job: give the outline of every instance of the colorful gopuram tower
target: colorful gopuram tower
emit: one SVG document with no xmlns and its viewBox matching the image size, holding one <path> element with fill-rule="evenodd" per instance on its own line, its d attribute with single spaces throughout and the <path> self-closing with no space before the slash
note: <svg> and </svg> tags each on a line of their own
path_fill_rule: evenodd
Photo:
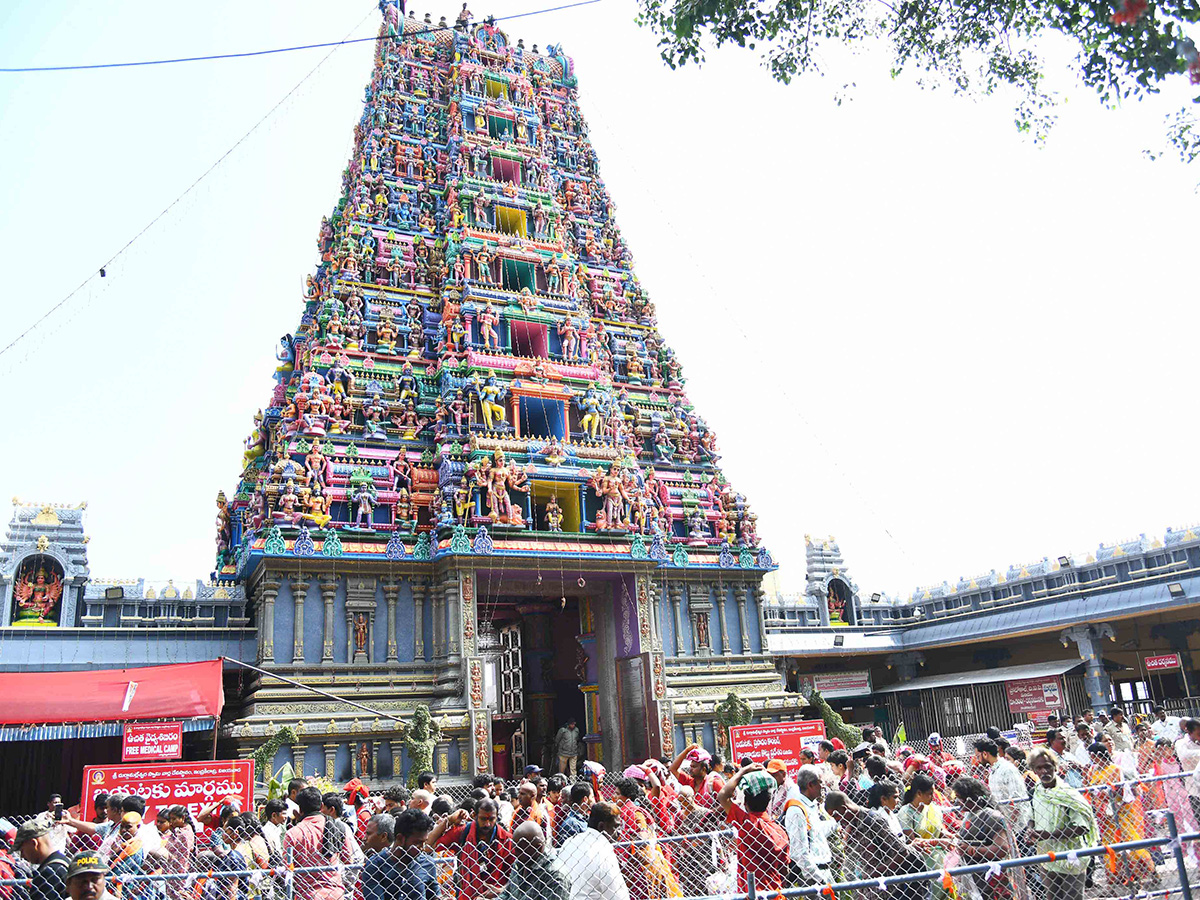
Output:
<svg viewBox="0 0 1200 900">
<path fill-rule="evenodd" d="M 265 668 L 408 720 L 419 704 L 430 706 L 436 727 L 435 766 L 445 776 L 517 772 L 525 762 L 550 763 L 550 741 L 566 718 L 579 720 L 589 756 L 611 767 L 696 739 L 715 746 L 715 705 L 735 689 L 761 719 L 794 718 L 797 697 L 785 695 L 762 638 L 759 582 L 774 563 L 757 538 L 754 514 L 721 476 L 714 435 L 688 400 L 680 365 L 656 328 L 654 305 L 635 276 L 577 101 L 572 61 L 557 48 L 527 48 L 490 24 L 420 22 L 386 2 L 374 67 L 339 203 L 320 227 L 318 268 L 308 279 L 299 325 L 281 344 L 274 390 L 247 443 L 240 483 L 232 498 L 219 497 L 219 574 L 245 583 L 259 631 L 259 662 Z M 302 743 L 291 751 L 296 767 L 387 782 L 409 766 L 403 726 L 264 678 L 228 736 L 249 751 L 282 725 L 294 726 Z"/>
</svg>

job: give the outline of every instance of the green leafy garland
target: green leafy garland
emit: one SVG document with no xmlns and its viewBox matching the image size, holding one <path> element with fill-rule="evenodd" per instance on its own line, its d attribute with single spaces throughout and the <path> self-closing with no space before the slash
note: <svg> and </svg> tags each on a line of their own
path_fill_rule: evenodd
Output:
<svg viewBox="0 0 1200 900">
<path fill-rule="evenodd" d="M 279 728 L 264 741 L 251 755 L 255 765 L 256 778 L 267 779 L 272 771 L 273 761 L 278 750 L 285 746 L 293 746 L 299 742 L 299 738 L 293 728 L 289 726 L 284 726 Z"/>
<path fill-rule="evenodd" d="M 863 740 L 861 731 L 845 724 L 842 716 L 833 710 L 818 691 L 814 690 L 808 698 L 808 704 L 810 708 L 815 710 L 825 723 L 827 739 L 839 738 L 848 749 L 856 746 Z"/>
</svg>

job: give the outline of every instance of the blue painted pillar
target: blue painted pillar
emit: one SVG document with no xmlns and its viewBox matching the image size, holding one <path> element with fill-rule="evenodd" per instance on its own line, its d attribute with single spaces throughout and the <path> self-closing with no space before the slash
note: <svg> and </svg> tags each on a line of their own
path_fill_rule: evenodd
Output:
<svg viewBox="0 0 1200 900">
<path fill-rule="evenodd" d="M 1069 641 L 1075 642 L 1079 649 L 1080 658 L 1085 662 L 1084 684 L 1090 706 L 1094 712 L 1106 711 L 1111 704 L 1111 684 L 1100 655 L 1100 640 L 1105 637 L 1115 640 L 1115 633 L 1112 626 L 1107 623 L 1080 625 L 1063 630 L 1059 638 L 1065 647 Z"/>
</svg>

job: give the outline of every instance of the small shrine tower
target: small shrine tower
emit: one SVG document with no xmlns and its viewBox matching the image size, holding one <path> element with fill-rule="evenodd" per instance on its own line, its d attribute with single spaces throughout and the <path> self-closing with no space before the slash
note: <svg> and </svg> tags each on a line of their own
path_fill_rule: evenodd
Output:
<svg viewBox="0 0 1200 900">
<path fill-rule="evenodd" d="M 859 589 L 849 575 L 839 545 L 833 536 L 815 539 L 806 534 L 806 594 L 820 611 L 822 625 L 834 627 L 859 624 L 860 610 Z"/>
<path fill-rule="evenodd" d="M 0 550 L 0 589 L 3 599 L 0 622 L 5 626 L 37 628 L 71 627 L 77 625 L 82 605 L 81 600 L 88 575 L 86 544 L 88 540 L 83 531 L 83 513 L 86 503 L 75 506 L 23 502 L 14 497 L 14 512 Z"/>
</svg>

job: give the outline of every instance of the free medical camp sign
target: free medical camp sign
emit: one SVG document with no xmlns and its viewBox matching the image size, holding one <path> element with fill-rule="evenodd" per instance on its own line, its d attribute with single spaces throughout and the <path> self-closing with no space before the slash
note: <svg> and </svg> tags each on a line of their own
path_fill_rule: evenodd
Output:
<svg viewBox="0 0 1200 900">
<path fill-rule="evenodd" d="M 126 762 L 165 760 L 173 760 L 182 758 L 182 723 L 178 722 L 160 723 L 126 724 L 123 733 L 123 744 L 122 759 Z"/>
</svg>

